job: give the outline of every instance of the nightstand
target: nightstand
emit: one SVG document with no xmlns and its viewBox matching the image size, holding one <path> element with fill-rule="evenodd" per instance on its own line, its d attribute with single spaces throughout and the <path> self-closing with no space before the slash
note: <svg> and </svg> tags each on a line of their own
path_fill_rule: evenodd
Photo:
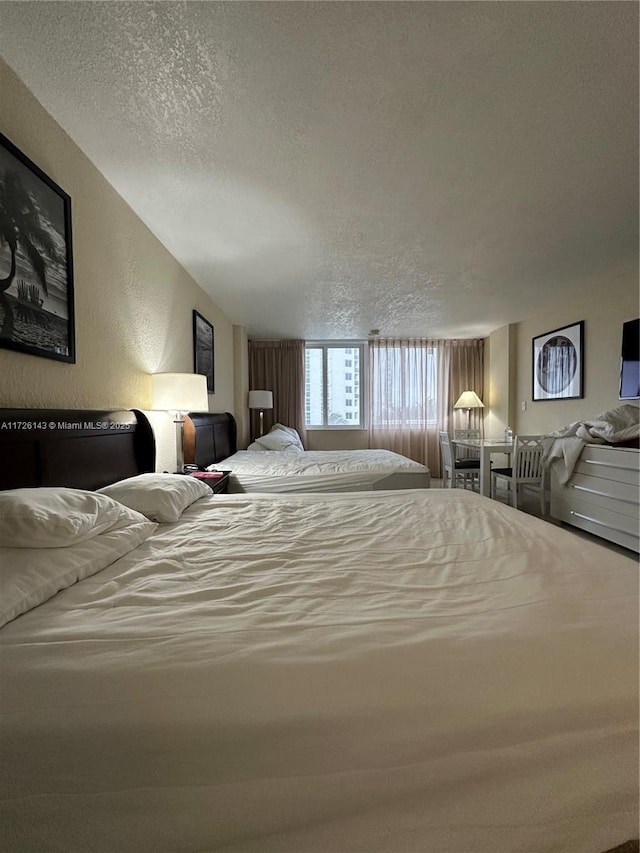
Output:
<svg viewBox="0 0 640 853">
<path fill-rule="evenodd" d="M 193 472 L 188 475 L 199 479 L 207 484 L 211 489 L 214 494 L 225 494 L 228 492 L 229 480 L 231 471 Z"/>
</svg>

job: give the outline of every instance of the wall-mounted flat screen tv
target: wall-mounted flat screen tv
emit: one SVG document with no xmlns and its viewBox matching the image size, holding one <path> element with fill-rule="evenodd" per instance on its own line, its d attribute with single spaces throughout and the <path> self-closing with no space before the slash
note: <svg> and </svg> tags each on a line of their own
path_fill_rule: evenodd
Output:
<svg viewBox="0 0 640 853">
<path fill-rule="evenodd" d="M 619 399 L 640 399 L 640 318 L 623 323 L 623 327 Z"/>
</svg>

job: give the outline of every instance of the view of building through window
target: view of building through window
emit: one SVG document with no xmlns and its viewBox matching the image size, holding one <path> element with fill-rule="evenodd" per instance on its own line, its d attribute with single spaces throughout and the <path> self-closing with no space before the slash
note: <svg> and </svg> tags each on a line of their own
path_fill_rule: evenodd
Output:
<svg viewBox="0 0 640 853">
<path fill-rule="evenodd" d="M 435 348 L 418 345 L 399 345 L 373 351 L 370 365 L 372 393 L 370 418 L 373 426 L 395 427 L 401 425 L 422 428 L 435 425 L 437 418 L 437 353 Z"/>
<path fill-rule="evenodd" d="M 305 418 L 307 426 L 361 426 L 361 380 L 362 346 L 357 344 L 349 345 L 318 344 L 307 346 L 305 352 Z"/>
<path fill-rule="evenodd" d="M 401 425 L 422 428 L 435 425 L 437 416 L 437 353 L 435 348 L 402 344 L 372 351 L 371 377 L 372 393 L 370 418 L 372 425 L 390 427 Z M 305 349 L 305 422 L 308 427 L 363 426 L 363 399 L 361 395 L 363 376 L 363 345 L 343 342 L 338 344 L 308 344 Z"/>
</svg>

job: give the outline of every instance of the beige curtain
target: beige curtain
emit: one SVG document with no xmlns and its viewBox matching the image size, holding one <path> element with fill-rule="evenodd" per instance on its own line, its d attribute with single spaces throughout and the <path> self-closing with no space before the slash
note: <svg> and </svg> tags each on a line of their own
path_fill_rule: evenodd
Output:
<svg viewBox="0 0 640 853">
<path fill-rule="evenodd" d="M 369 447 L 392 450 L 426 465 L 433 471 L 439 466 L 437 391 L 438 382 L 437 341 L 410 339 L 383 339 L 369 342 Z"/>
<path fill-rule="evenodd" d="M 441 405 L 439 413 L 440 428 L 453 433 L 455 429 L 482 429 L 485 409 L 480 408 L 471 410 L 470 424 L 467 410 L 454 410 L 453 407 L 463 391 L 474 390 L 484 403 L 484 340 L 476 340 L 449 340 L 440 342 L 439 350 L 442 367 L 441 398 Z"/>
<path fill-rule="evenodd" d="M 266 433 L 274 423 L 278 422 L 296 429 L 300 435 L 302 441 L 306 446 L 306 436 L 304 410 L 304 387 L 305 342 L 301 340 L 281 340 L 277 341 L 249 341 L 249 390 L 267 390 L 273 392 L 273 410 L 264 412 L 264 428 Z M 255 438 L 259 431 L 259 415 L 257 411 L 251 411 L 251 440 Z"/>
<path fill-rule="evenodd" d="M 421 339 L 388 339 L 369 342 L 369 447 L 392 450 L 428 466 L 434 477 L 441 477 L 441 464 L 438 431 L 453 429 L 453 406 L 463 390 L 474 390 L 482 399 L 483 387 L 483 340 L 445 341 Z M 472 426 L 481 422 L 478 413 L 472 413 Z"/>
</svg>

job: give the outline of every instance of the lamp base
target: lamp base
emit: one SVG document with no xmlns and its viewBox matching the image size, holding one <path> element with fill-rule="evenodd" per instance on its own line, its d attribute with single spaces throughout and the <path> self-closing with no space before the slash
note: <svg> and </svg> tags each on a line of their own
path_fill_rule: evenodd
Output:
<svg viewBox="0 0 640 853">
<path fill-rule="evenodd" d="M 176 428 L 176 473 L 183 473 L 184 463 L 184 419 L 178 412 L 174 421 Z"/>
</svg>

